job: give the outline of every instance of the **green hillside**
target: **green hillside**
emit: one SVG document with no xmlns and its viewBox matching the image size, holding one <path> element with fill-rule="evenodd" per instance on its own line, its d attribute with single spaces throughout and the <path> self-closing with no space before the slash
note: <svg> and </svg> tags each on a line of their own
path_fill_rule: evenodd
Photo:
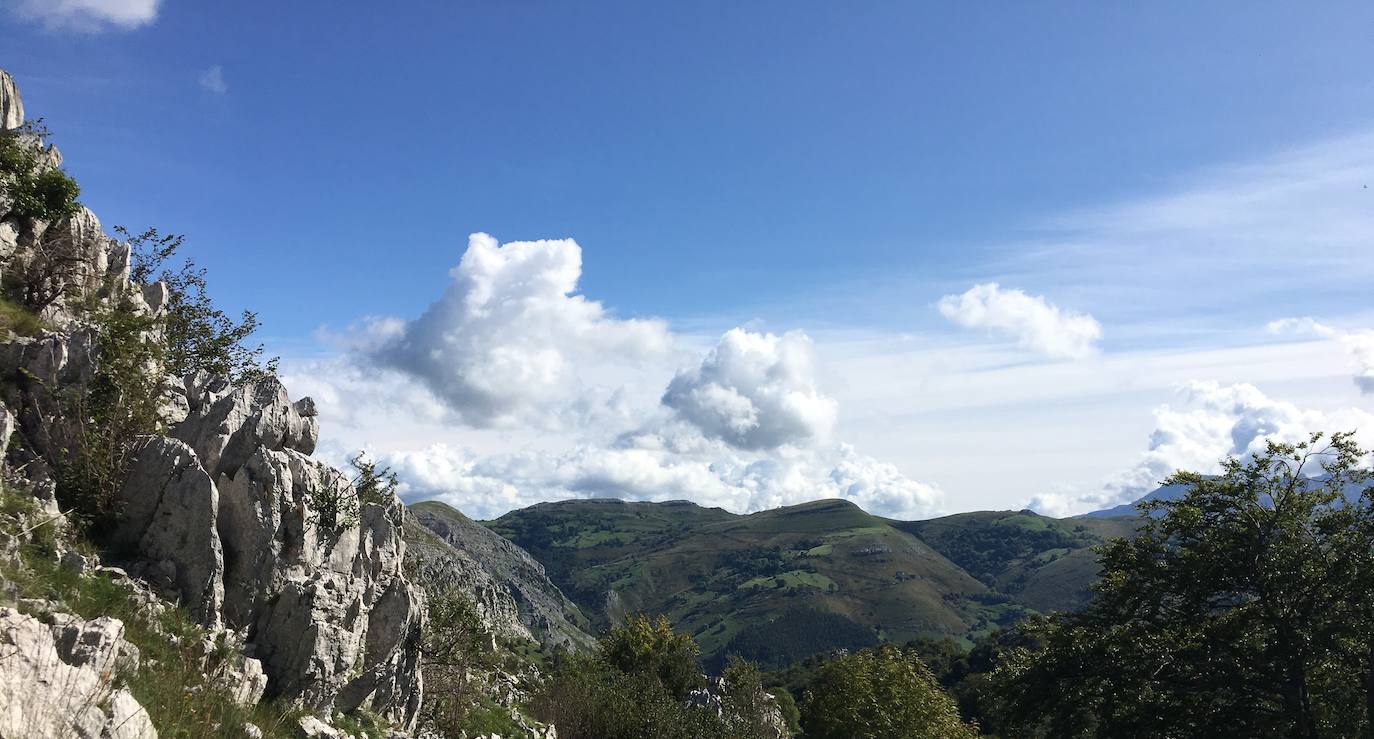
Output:
<svg viewBox="0 0 1374 739">
<path fill-rule="evenodd" d="M 1077 602 L 1096 575 L 1095 559 L 1088 548 L 1109 536 L 1128 532 L 1131 526 L 1109 518 L 1090 522 L 1050 520 L 1027 512 L 966 514 L 923 522 L 899 522 L 872 516 L 846 500 L 825 500 L 743 516 L 686 502 L 637 503 L 608 500 L 575 500 L 544 504 L 510 513 L 486 525 L 526 550 L 543 564 L 551 580 L 603 628 L 631 612 L 663 613 L 700 642 L 708 662 L 737 651 L 767 664 L 782 664 L 818 651 L 926 636 L 972 637 L 1023 616 L 1032 608 L 1046 610 Z"/>
<path fill-rule="evenodd" d="M 914 522 L 892 521 L 893 526 L 915 535 L 992 589 L 1038 611 L 1073 610 L 1083 605 L 1089 598 L 1089 588 L 1098 576 L 1097 559 L 1093 547 L 1110 538 L 1132 536 L 1137 524 L 1135 518 L 1055 519 L 1041 516 L 1030 511 L 986 511 L 958 514 L 940 518 Z"/>
</svg>

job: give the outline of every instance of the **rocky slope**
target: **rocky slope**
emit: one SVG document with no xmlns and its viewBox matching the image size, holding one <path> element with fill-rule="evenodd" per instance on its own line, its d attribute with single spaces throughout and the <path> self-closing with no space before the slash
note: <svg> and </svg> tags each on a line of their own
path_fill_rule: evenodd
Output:
<svg viewBox="0 0 1374 739">
<path fill-rule="evenodd" d="M 494 532 L 441 502 L 425 500 L 410 507 L 416 525 L 405 530 L 410 555 L 421 562 L 427 580 L 438 578 L 478 595 L 477 601 L 489 612 L 503 614 L 491 620 L 509 622 L 508 629 L 520 631 L 536 639 L 546 647 L 560 647 L 574 650 L 588 647 L 595 642 L 587 632 L 591 625 L 579 608 L 562 593 L 546 574 L 544 567 L 527 552 Z"/>
</svg>

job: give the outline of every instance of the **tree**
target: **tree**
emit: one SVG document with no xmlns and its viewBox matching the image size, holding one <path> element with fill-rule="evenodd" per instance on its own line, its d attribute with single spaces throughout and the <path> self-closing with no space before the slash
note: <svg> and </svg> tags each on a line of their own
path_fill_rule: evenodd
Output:
<svg viewBox="0 0 1374 739">
<path fill-rule="evenodd" d="M 130 245 L 132 254 L 131 279 L 136 282 L 146 282 L 155 278 L 164 283 L 169 291 L 161 324 L 166 349 L 163 361 L 167 372 L 179 377 L 197 372 L 226 377 L 237 383 L 276 373 L 277 358 L 263 359 L 264 347 L 249 340 L 259 327 L 257 314 L 245 309 L 237 322 L 216 306 L 209 295 L 205 269 L 188 259 L 175 269 L 164 266 L 184 244 L 184 236 L 175 234 L 164 234 L 154 227 L 135 235 L 123 226 L 114 228 Z"/>
<path fill-rule="evenodd" d="M 897 739 L 901 737 L 923 737 L 931 739 L 960 739 L 977 736 L 977 730 L 962 722 L 956 703 L 940 686 L 932 674 L 914 654 L 889 645 L 835 657 L 823 664 L 806 692 L 801 708 L 802 727 L 808 739 Z"/>
<path fill-rule="evenodd" d="M 614 628 L 601 642 L 600 651 L 604 662 L 627 674 L 645 676 L 657 681 L 669 695 L 676 699 L 682 699 L 693 690 L 705 685 L 697 663 L 698 646 L 689 635 L 675 633 L 666 617 L 660 615 L 656 620 L 639 614 L 629 618 L 624 626 Z"/>
<path fill-rule="evenodd" d="M 1365 455 L 1347 434 L 1334 434 L 1327 443 L 1319 433 L 1298 444 L 1270 443 L 1250 460 L 1228 458 L 1219 477 L 1179 472 L 1165 482 L 1189 486 L 1183 499 L 1145 504 L 1142 511 L 1164 515 L 1146 519 L 1137 538 L 1110 542 L 1101 555 L 1103 574 L 1096 597 L 1083 612 L 1038 620 L 1024 629 L 1040 646 L 1013 650 L 992 678 L 1003 700 L 1004 722 L 1028 736 L 1369 736 L 1374 693 L 1374 599 L 1370 552 L 1374 540 L 1368 472 L 1360 467 Z"/>
<path fill-rule="evenodd" d="M 428 615 L 421 641 L 421 655 L 426 694 L 420 717 L 423 727 L 448 735 L 457 735 L 480 702 L 485 686 L 480 679 L 480 674 L 493 668 L 497 660 L 489 635 L 473 602 L 454 588 L 440 592 L 430 592 L 427 610 Z"/>
<path fill-rule="evenodd" d="M 769 730 L 762 714 L 766 700 L 757 669 L 743 662 L 734 663 L 717 711 L 701 694 L 692 692 L 705 683 L 696 666 L 697 644 L 687 635 L 674 633 L 666 618 L 634 617 L 602 638 L 596 653 L 566 655 L 534 697 L 530 708 L 539 720 L 556 725 L 559 739 L 763 739 L 777 734 Z"/>
</svg>

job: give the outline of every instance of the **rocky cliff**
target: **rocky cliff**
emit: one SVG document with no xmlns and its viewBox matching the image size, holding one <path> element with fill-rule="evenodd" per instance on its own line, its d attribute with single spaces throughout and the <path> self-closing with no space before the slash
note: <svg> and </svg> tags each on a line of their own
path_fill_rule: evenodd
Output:
<svg viewBox="0 0 1374 739">
<path fill-rule="evenodd" d="M 305 707 L 323 717 L 366 709 L 400 730 L 413 726 L 422 696 L 419 645 L 425 610 L 423 594 L 403 572 L 405 508 L 398 499 L 360 500 L 347 474 L 311 457 L 320 428 L 310 399 L 292 402 L 285 387 L 271 375 L 235 384 L 221 376 L 162 377 L 157 432 L 133 440 L 132 452 L 109 519 L 96 521 L 102 558 L 159 598 L 182 605 L 216 642 L 241 652 L 238 673 L 249 686 L 240 696 L 250 704 L 264 695 Z M 60 400 L 83 397 L 103 363 L 113 361 L 101 345 L 102 315 L 157 319 L 166 308 L 168 286 L 133 281 L 131 246 L 107 235 L 95 215 L 83 207 L 50 221 L 23 208 L 15 181 L 0 179 L 0 282 L 7 311 L 30 305 L 34 330 L 0 335 L 0 446 L 5 453 L 4 486 L 37 502 L 49 523 L 63 524 L 57 468 L 75 441 L 88 431 L 89 420 Z M 146 736 L 153 730 L 128 716 L 145 715 L 128 693 L 93 694 L 108 687 L 122 625 L 81 621 L 60 612 L 44 621 L 22 607 L 0 611 L 0 640 L 11 646 L 0 671 L 0 717 L 25 729 L 0 728 L 0 736 Z M 40 174 L 61 165 L 61 155 L 37 134 L 21 130 L 25 112 L 11 76 L 0 71 L 0 132 L 34 153 Z M 134 338 L 160 340 L 153 327 Z M 139 370 L 160 376 L 157 366 Z M 61 708 L 74 700 L 80 710 Z"/>
</svg>

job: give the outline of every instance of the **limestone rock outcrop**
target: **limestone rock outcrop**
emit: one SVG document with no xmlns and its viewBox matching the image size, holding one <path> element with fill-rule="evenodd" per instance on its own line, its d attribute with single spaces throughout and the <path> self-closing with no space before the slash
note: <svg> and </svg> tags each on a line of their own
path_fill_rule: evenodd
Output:
<svg viewBox="0 0 1374 739">
<path fill-rule="evenodd" d="M 49 624 L 11 608 L 0 608 L 0 736 L 64 739 L 71 736 L 112 739 L 156 739 L 157 734 L 148 715 L 128 691 L 114 686 L 112 679 L 119 671 L 137 663 L 137 650 L 123 639 L 124 627 L 120 621 L 105 616 L 84 622 L 71 616 L 53 615 Z"/>
<path fill-rule="evenodd" d="M 189 415 L 170 430 L 175 437 L 157 437 L 143 442 L 124 491 L 119 537 L 139 551 L 146 579 L 166 585 L 206 625 L 245 633 L 247 653 L 261 662 L 269 695 L 287 697 L 324 711 L 350 711 L 363 706 L 404 727 L 412 723 L 421 698 L 418 644 L 423 621 L 423 596 L 402 574 L 405 544 L 400 531 L 404 509 L 399 500 L 361 501 L 345 473 L 307 455 L 314 447 L 318 426 L 309 403 L 292 403 L 278 379 L 267 377 L 235 387 L 194 377 L 186 383 Z"/>
<path fill-rule="evenodd" d="M 24 111 L 17 87 L 11 75 L 7 72 L 0 70 L 0 129 L 7 130 L 16 129 L 24 124 Z"/>
<path fill-rule="evenodd" d="M 241 655 L 217 676 L 236 700 L 251 704 L 265 695 L 299 703 L 325 716 L 365 707 L 402 729 L 413 726 L 422 694 L 418 647 L 425 614 L 423 594 L 404 575 L 403 504 L 396 498 L 362 500 L 346 474 L 312 457 L 320 431 L 315 406 L 308 398 L 293 402 L 279 379 L 270 376 L 238 383 L 199 372 L 189 377 L 163 377 L 156 434 L 136 439 L 126 480 L 117 487 L 115 513 L 102 523 L 113 567 L 96 567 L 80 556 L 67 557 L 73 570 L 103 572 L 153 589 L 162 600 L 179 603 L 212 634 L 218 634 Z M 6 468 L 55 513 L 56 464 L 79 432 L 83 414 L 62 403 L 83 396 L 101 366 L 100 326 L 94 318 L 110 308 L 139 318 L 158 318 L 170 303 L 168 285 L 135 283 L 132 247 L 105 234 L 97 215 L 84 208 L 51 222 L 18 213 L 4 180 L 0 180 L 0 291 L 35 314 L 22 330 L 0 330 L 0 431 L 17 439 L 4 453 Z M 0 669 L 0 682 L 22 679 L 49 686 L 27 700 L 67 705 L 47 677 L 86 681 L 84 664 L 44 662 L 63 642 L 54 630 L 17 613 L 0 615 L 7 635 L 24 643 L 25 668 Z M 23 123 L 23 107 L 12 78 L 0 71 L 0 125 L 23 144 L 34 146 L 42 168 L 60 165 L 60 154 L 30 132 L 11 133 Z M 92 712 L 72 704 L 71 719 L 101 736 L 97 723 L 119 712 L 135 715 L 128 698 L 115 691 Z M 146 371 L 159 378 L 168 370 L 148 358 Z M 98 685 L 82 683 L 78 698 L 91 698 Z M 161 328 L 140 329 L 143 337 L 161 340 Z"/>
<path fill-rule="evenodd" d="M 111 545 L 122 550 L 136 550 L 149 565 L 145 571 L 150 581 L 183 605 L 205 626 L 220 627 L 224 597 L 222 548 L 216 526 L 209 524 L 218 518 L 218 491 L 189 446 L 177 440 L 164 437 L 154 437 L 142 441 L 137 449 L 129 477 L 122 489 L 118 524 L 111 536 Z"/>
</svg>

